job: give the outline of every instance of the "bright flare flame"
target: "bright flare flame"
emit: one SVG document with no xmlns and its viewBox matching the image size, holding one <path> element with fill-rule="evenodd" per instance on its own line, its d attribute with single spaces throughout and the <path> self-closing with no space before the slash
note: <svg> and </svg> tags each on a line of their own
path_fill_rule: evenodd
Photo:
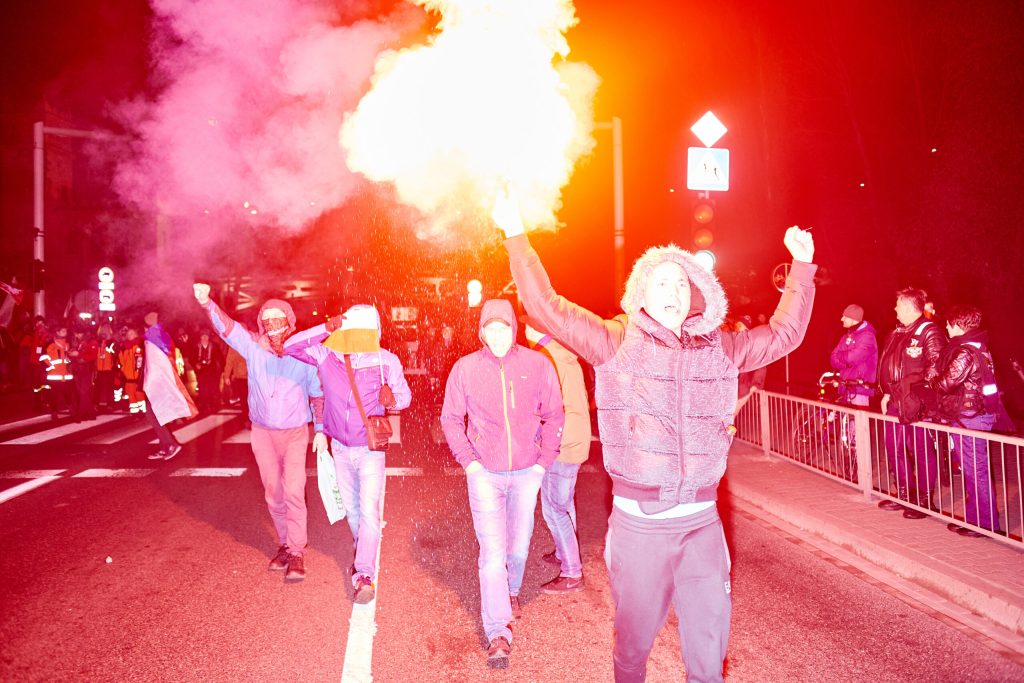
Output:
<svg viewBox="0 0 1024 683">
<path fill-rule="evenodd" d="M 409 0 L 441 15 L 437 33 L 427 45 L 383 53 L 377 61 L 371 89 L 343 124 L 340 136 L 349 167 L 374 181 L 394 183 L 399 200 L 420 210 L 430 221 L 417 232 L 434 238 L 467 219 L 490 230 L 489 215 L 498 191 L 514 187 L 526 226 L 555 227 L 561 188 L 568 184 L 575 162 L 594 147 L 592 99 L 599 79 L 588 65 L 563 61 L 570 50 L 563 34 L 577 23 L 572 0 Z"/>
</svg>

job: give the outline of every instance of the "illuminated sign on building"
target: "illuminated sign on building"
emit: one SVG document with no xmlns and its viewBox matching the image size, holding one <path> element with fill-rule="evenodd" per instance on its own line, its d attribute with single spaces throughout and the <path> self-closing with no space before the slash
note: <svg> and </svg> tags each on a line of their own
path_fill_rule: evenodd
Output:
<svg viewBox="0 0 1024 683">
<path fill-rule="evenodd" d="M 99 310 L 112 312 L 116 310 L 115 299 L 114 271 L 108 267 L 102 267 L 98 273 L 98 286 Z"/>
</svg>

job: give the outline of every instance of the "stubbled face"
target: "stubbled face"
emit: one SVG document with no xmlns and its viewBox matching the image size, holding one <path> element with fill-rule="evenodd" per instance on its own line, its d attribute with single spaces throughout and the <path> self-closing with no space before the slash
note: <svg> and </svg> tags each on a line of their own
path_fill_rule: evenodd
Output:
<svg viewBox="0 0 1024 683">
<path fill-rule="evenodd" d="M 655 267 L 651 272 L 645 284 L 643 308 L 650 317 L 677 335 L 681 335 L 681 328 L 690 310 L 690 287 L 689 280 L 682 266 L 674 262 L 666 261 Z"/>
<path fill-rule="evenodd" d="M 842 316 L 841 321 L 844 328 L 849 329 L 858 325 L 859 322 L 851 318 L 846 316 Z"/>
<path fill-rule="evenodd" d="M 921 312 L 916 306 L 912 300 L 901 297 L 897 299 L 895 308 L 896 316 L 900 324 L 905 326 L 911 324 L 921 316 Z"/>
<path fill-rule="evenodd" d="M 502 358 L 508 353 L 512 346 L 514 339 L 511 325 L 500 321 L 492 321 L 483 327 L 483 337 L 486 344 L 493 354 L 498 358 Z"/>
</svg>

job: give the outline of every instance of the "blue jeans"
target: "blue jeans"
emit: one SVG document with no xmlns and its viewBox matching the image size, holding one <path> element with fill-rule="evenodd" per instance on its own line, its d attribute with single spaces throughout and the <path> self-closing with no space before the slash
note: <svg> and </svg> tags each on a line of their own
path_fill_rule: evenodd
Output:
<svg viewBox="0 0 1024 683">
<path fill-rule="evenodd" d="M 366 446 L 348 447 L 332 438 L 331 447 L 339 489 L 346 511 L 346 517 L 352 533 L 355 549 L 353 585 L 361 575 L 374 580 L 378 552 L 381 540 L 381 500 L 385 475 L 385 454 L 381 451 L 371 451 Z"/>
<path fill-rule="evenodd" d="M 998 530 L 998 518 L 989 466 L 988 442 L 984 439 L 956 434 L 951 436 L 956 458 L 960 464 L 964 483 L 965 503 L 965 518 L 968 523 L 993 531 Z M 960 418 L 960 424 L 965 428 L 980 431 L 991 431 L 995 423 L 996 415 L 981 415 L 969 418 Z"/>
<path fill-rule="evenodd" d="M 931 493 L 938 479 L 938 458 L 935 443 L 935 431 L 914 425 L 907 425 L 884 422 L 884 443 L 891 477 L 894 472 L 898 489 L 909 489 L 910 502 L 929 508 Z M 887 411 L 888 415 L 898 417 L 897 407 L 890 401 Z M 914 462 L 914 470 L 911 474 L 909 464 L 912 458 Z M 913 496 L 916 490 L 918 497 Z"/>
<path fill-rule="evenodd" d="M 521 470 L 500 472 L 492 472 L 485 469 L 467 475 L 467 485 L 475 532 L 480 549 L 478 562 L 481 599 L 481 614 L 484 630 L 488 640 L 504 636 L 511 644 L 512 634 L 508 624 L 512 621 L 510 596 L 517 596 L 521 586 L 533 528 L 536 503 L 543 476 L 529 468 Z"/>
<path fill-rule="evenodd" d="M 555 460 L 544 476 L 541 488 L 541 499 L 543 516 L 554 540 L 556 557 L 561 561 L 561 576 L 577 578 L 582 576 L 582 565 L 578 540 L 576 533 L 576 511 L 574 501 L 574 493 L 580 464 L 562 463 Z"/>
</svg>

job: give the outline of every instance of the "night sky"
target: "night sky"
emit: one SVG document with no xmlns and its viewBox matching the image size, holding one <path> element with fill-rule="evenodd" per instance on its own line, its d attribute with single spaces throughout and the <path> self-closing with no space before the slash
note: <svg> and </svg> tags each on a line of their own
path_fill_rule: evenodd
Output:
<svg viewBox="0 0 1024 683">
<path fill-rule="evenodd" d="M 718 145 L 731 151 L 731 190 L 716 194 L 716 218 L 712 226 L 720 276 L 738 313 L 771 312 L 770 269 L 787 258 L 780 239 L 786 225 L 812 226 L 821 270 L 813 327 L 793 359 L 794 376 L 800 381 L 827 369 L 827 353 L 840 334 L 839 314 L 847 303 L 859 302 L 882 334 L 894 326 L 894 290 L 907 285 L 923 287 L 932 296 L 940 312 L 955 302 L 977 303 L 985 311 L 997 364 L 1004 371 L 1011 357 L 1024 357 L 1020 264 L 1024 262 L 1023 214 L 1019 197 L 1023 178 L 1024 4 L 1010 0 L 758 3 L 724 0 L 717 3 L 576 1 L 579 25 L 568 33 L 572 59 L 590 64 L 602 79 L 595 106 L 598 121 L 620 116 L 624 127 L 627 265 L 647 246 L 672 241 L 690 249 L 694 192 L 685 190 L 686 147 L 699 144 L 688 127 L 709 108 L 730 128 Z M 42 117 L 50 125 L 118 130 L 115 105 L 139 97 L 150 96 L 163 85 L 148 69 L 151 14 L 148 4 L 128 1 L 6 3 L 3 13 L 3 178 L 0 180 L 0 277 L 24 277 L 31 257 L 31 124 Z M 561 232 L 536 239 L 557 290 L 605 315 L 618 309 L 612 280 L 611 138 L 607 132 L 596 132 L 597 148 L 579 167 L 564 194 Z M 296 236 L 241 245 L 235 238 L 230 258 L 258 263 L 300 263 L 303 272 L 333 270 L 371 242 L 366 232 L 384 233 L 425 268 L 435 264 L 407 227 L 379 207 L 383 193 L 366 191 Z M 87 224 L 86 236 L 69 236 L 63 261 L 58 246 L 48 259 L 51 274 L 76 287 L 89 287 L 98 262 L 142 260 L 150 242 L 102 227 L 125 213 L 106 189 L 102 162 L 79 161 L 80 152 L 55 144 L 54 153 L 74 157 L 71 193 L 63 204 L 51 186 L 47 218 L 58 224 Z M 393 10 L 394 2 L 339 3 L 344 20 Z M 496 282 L 504 277 L 500 252 L 493 243 L 476 249 L 498 270 L 483 277 Z M 225 261 L 206 248 L 195 271 Z"/>
</svg>

